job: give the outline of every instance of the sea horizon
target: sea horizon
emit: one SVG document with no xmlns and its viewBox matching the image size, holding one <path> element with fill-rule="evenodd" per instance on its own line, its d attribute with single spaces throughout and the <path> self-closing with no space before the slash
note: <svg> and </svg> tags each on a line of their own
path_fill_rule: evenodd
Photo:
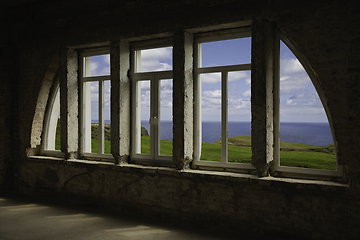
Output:
<svg viewBox="0 0 360 240">
<path fill-rule="evenodd" d="M 328 146 L 329 144 L 333 144 L 332 134 L 328 122 L 280 122 L 280 139 L 281 141 L 307 144 L 317 146 Z M 220 121 L 202 121 L 202 128 L 203 133 L 201 141 L 213 143 L 221 138 L 221 125 Z M 251 135 L 251 122 L 237 121 L 228 121 L 228 137 L 238 136 Z M 172 141 L 172 121 L 161 121 L 160 126 L 160 140 L 168 140 Z M 142 120 L 141 125 L 147 129 L 150 134 L 150 126 L 148 120 Z M 110 120 L 105 120 L 105 124 L 110 124 Z M 92 120 L 92 123 L 97 123 L 97 120 Z"/>
</svg>

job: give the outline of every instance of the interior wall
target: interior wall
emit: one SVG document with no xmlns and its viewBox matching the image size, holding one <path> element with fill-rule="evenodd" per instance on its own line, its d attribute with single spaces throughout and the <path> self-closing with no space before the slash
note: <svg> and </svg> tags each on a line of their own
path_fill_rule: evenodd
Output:
<svg viewBox="0 0 360 240">
<path fill-rule="evenodd" d="M 2 131 L 0 139 L 0 190 L 14 183 L 14 191 L 25 194 L 49 196 L 86 201 L 105 206 L 109 204 L 122 210 L 130 210 L 197 221 L 201 220 L 210 224 L 220 218 L 225 228 L 241 224 L 254 232 L 279 234 L 284 233 L 310 238 L 351 239 L 359 235 L 360 197 L 360 109 L 359 85 L 360 65 L 358 58 L 360 52 L 359 7 L 356 1 L 255 1 L 179 1 L 151 0 L 139 1 L 36 1 L 28 5 L 13 6 L 9 11 L 14 15 L 11 24 L 3 24 L 9 33 L 8 41 L 1 40 L 1 65 L 0 126 Z M 322 185 L 315 182 L 249 178 L 244 176 L 221 174 L 215 176 L 197 172 L 181 173 L 171 169 L 144 169 L 140 167 L 126 167 L 97 164 L 79 163 L 29 158 L 32 126 L 40 89 L 52 58 L 62 47 L 66 47 L 160 34 L 179 30 L 220 25 L 232 27 L 231 23 L 245 21 L 258 21 L 264 19 L 272 21 L 300 50 L 318 77 L 325 94 L 334 127 L 338 150 L 339 162 L 344 165 L 349 181 L 349 185 Z M 9 41 L 15 46 L 9 51 Z"/>
</svg>

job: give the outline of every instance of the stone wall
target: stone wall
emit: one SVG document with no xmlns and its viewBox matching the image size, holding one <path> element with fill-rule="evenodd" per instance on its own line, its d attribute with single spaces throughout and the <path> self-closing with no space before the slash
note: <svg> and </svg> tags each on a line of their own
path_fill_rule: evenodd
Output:
<svg viewBox="0 0 360 240">
<path fill-rule="evenodd" d="M 171 168 L 153 167 L 146 167 L 138 165 L 114 165 L 110 163 L 97 163 L 92 161 L 76 160 L 67 161 L 51 159 L 47 157 L 32 157 L 22 166 L 20 174 L 22 178 L 19 184 L 19 191 L 28 195 L 41 196 L 66 201 L 81 202 L 90 206 L 98 206 L 114 210 L 149 215 L 153 217 L 174 219 L 205 227 L 215 227 L 260 235 L 312 239 L 356 239 L 359 233 L 360 221 L 360 208 L 359 195 L 355 193 L 345 184 L 306 180 L 267 177 L 259 178 L 255 176 L 232 173 L 217 173 L 197 170 L 179 171 Z"/>
<path fill-rule="evenodd" d="M 164 0 L 94 1 L 36 1 L 29 4 L 15 5 L 6 9 L 9 14 L 2 14 L 1 25 L 8 37 L 1 40 L 0 75 L 1 79 L 0 100 L 0 195 L 9 189 L 22 194 L 57 197 L 66 200 L 75 200 L 103 206 L 110 206 L 119 210 L 166 216 L 202 224 L 227 228 L 243 226 L 241 230 L 264 234 L 289 235 L 307 238 L 354 239 L 360 235 L 360 147 L 360 80 L 360 54 L 359 7 L 356 1 L 253 1 L 216 0 L 212 1 L 170 1 Z M 260 23 L 264 20 L 277 26 L 299 49 L 318 77 L 329 108 L 337 142 L 339 163 L 343 164 L 349 181 L 346 185 L 328 182 L 268 178 L 226 173 L 213 173 L 192 170 L 186 171 L 164 168 L 153 168 L 130 165 L 120 165 L 79 161 L 65 161 L 52 158 L 27 157 L 38 153 L 35 144 L 41 143 L 41 134 L 48 84 L 56 70 L 56 58 L 64 47 L 69 47 L 121 40 L 168 33 L 175 34 L 187 29 L 208 28 L 215 26 L 232 27 L 234 22 L 249 21 Z"/>
</svg>

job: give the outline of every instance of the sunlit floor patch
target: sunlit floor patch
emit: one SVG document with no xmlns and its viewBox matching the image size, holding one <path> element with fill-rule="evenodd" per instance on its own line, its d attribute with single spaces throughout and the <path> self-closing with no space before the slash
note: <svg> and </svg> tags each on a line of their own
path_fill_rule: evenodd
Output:
<svg viewBox="0 0 360 240">
<path fill-rule="evenodd" d="M 162 229 L 158 229 L 140 225 L 139 226 L 128 228 L 122 228 L 105 230 L 105 231 L 110 232 L 117 232 L 117 234 L 128 236 L 146 235 L 153 234 L 159 234 L 166 233 L 170 232 L 170 231 Z"/>
<path fill-rule="evenodd" d="M 4 209 L 19 208 L 25 208 L 39 206 L 35 204 L 27 204 L 25 205 L 18 205 L 4 206 L 0 207 L 0 208 Z"/>
<path fill-rule="evenodd" d="M 80 217 L 84 217 L 88 215 L 85 214 L 75 214 L 71 215 L 65 215 L 53 216 L 49 216 L 45 218 L 54 219 L 60 219 L 69 218 Z"/>
<path fill-rule="evenodd" d="M 40 206 L 36 206 L 34 207 L 29 207 L 17 208 L 13 208 L 7 209 L 10 211 L 23 211 L 36 210 L 49 208 L 50 207 Z"/>
<path fill-rule="evenodd" d="M 82 221 L 97 220 L 102 218 L 99 217 L 90 217 L 86 218 L 82 218 L 68 219 L 60 220 L 63 222 L 72 222 L 76 221 L 77 222 Z"/>
<path fill-rule="evenodd" d="M 27 204 L 25 205 L 20 205 L 4 206 L 0 207 L 2 209 L 6 209 L 10 211 L 22 211 L 35 210 L 49 208 L 49 207 L 37 205 L 38 204 Z"/>
</svg>

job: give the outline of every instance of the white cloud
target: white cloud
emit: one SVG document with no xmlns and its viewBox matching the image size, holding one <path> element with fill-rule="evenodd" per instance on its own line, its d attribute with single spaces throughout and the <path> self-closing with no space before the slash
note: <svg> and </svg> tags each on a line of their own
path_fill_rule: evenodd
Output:
<svg viewBox="0 0 360 240">
<path fill-rule="evenodd" d="M 248 77 L 248 73 L 244 71 L 238 71 L 234 72 L 229 72 L 228 77 L 228 82 L 233 82 L 238 81 L 244 79 Z"/>
<path fill-rule="evenodd" d="M 141 105 L 145 107 L 150 107 L 150 91 L 146 91 L 142 93 L 141 98 Z"/>
<path fill-rule="evenodd" d="M 210 98 L 221 98 L 221 90 L 210 90 L 206 91 L 203 91 L 203 97 Z"/>
<path fill-rule="evenodd" d="M 201 77 L 202 83 L 207 84 L 211 84 L 220 83 L 221 81 L 221 75 L 218 73 L 211 73 L 207 74 L 202 74 Z"/>
<path fill-rule="evenodd" d="M 172 67 L 170 64 L 172 61 L 172 50 L 171 46 L 166 48 L 159 48 L 155 49 L 143 50 L 141 52 L 141 72 L 156 71 L 172 70 Z"/>
<path fill-rule="evenodd" d="M 251 89 L 249 89 L 245 91 L 242 95 L 244 97 L 251 97 Z"/>
<path fill-rule="evenodd" d="M 150 81 L 141 81 L 139 82 L 140 84 L 141 90 L 150 90 Z"/>
<path fill-rule="evenodd" d="M 93 76 L 97 75 L 97 71 L 99 67 L 100 63 L 95 61 L 92 61 L 90 62 L 91 76 Z"/>
<path fill-rule="evenodd" d="M 168 80 L 161 80 L 160 85 L 161 89 L 172 89 L 173 87 L 173 81 L 170 79 L 166 79 Z"/>
<path fill-rule="evenodd" d="M 290 58 L 286 58 L 288 59 L 281 59 L 280 62 L 281 68 L 283 69 L 284 73 L 289 74 L 298 73 L 304 71 L 304 69 L 300 62 L 299 63 L 298 59 Z"/>
<path fill-rule="evenodd" d="M 294 103 L 292 99 L 287 99 L 286 101 L 286 105 L 297 105 L 297 104 L 295 101 Z"/>
<path fill-rule="evenodd" d="M 109 65 L 110 65 L 110 54 L 105 54 L 107 55 L 102 55 L 102 57 L 103 61 Z"/>
<path fill-rule="evenodd" d="M 95 76 L 110 75 L 110 55 L 108 54 L 106 55 L 94 56 L 89 59 L 91 59 L 90 64 L 91 76 Z"/>
</svg>

